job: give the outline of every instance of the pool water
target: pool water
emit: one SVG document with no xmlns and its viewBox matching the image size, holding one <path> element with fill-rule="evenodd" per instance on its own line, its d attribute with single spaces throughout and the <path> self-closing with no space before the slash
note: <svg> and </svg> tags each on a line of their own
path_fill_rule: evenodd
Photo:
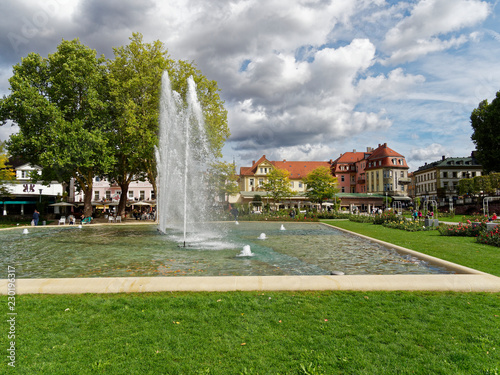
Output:
<svg viewBox="0 0 500 375">
<path fill-rule="evenodd" d="M 7 266 L 15 266 L 17 278 L 176 276 L 295 275 L 327 275 L 336 270 L 348 274 L 422 274 L 451 273 L 445 269 L 429 266 L 424 262 L 414 258 L 400 255 L 392 249 L 318 223 L 284 223 L 285 230 L 281 230 L 281 223 L 252 222 L 238 224 L 232 223 L 220 224 L 222 235 L 190 241 L 186 247 L 180 247 L 180 234 L 172 231 L 165 235 L 158 232 L 155 225 L 117 225 L 50 228 L 41 227 L 29 228 L 29 234 L 23 234 L 23 230 L 0 231 L 2 246 L 0 251 L 1 277 L 6 278 Z M 245 245 L 250 245 L 252 256 L 240 256 Z M 264 232 L 266 239 L 258 239 Z"/>
</svg>

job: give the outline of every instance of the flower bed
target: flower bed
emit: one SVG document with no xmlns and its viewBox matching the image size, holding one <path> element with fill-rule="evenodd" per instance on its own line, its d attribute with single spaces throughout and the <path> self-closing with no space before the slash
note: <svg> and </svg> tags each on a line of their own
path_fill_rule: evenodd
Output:
<svg viewBox="0 0 500 375">
<path fill-rule="evenodd" d="M 480 233 L 486 229 L 486 223 L 471 223 L 470 221 L 467 223 L 460 223 L 457 225 L 442 225 L 438 227 L 440 234 L 444 236 L 454 236 L 473 237 L 477 237 Z"/>
<path fill-rule="evenodd" d="M 382 224 L 382 226 L 389 228 L 398 229 L 412 232 L 419 231 L 427 231 L 432 230 L 435 228 L 431 226 L 424 226 L 421 222 L 417 222 L 405 220 L 399 220 L 397 221 L 387 221 Z"/>
<path fill-rule="evenodd" d="M 496 226 L 494 230 L 487 230 L 480 232 L 478 236 L 477 237 L 477 242 L 479 243 L 500 247 L 500 231 L 499 226 Z"/>
</svg>

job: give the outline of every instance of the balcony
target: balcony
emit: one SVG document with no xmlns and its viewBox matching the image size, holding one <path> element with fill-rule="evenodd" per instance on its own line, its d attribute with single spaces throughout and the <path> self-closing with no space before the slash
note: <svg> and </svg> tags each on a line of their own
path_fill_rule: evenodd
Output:
<svg viewBox="0 0 500 375">
<path fill-rule="evenodd" d="M 411 183 L 411 179 L 409 178 L 399 178 L 398 181 L 399 184 L 402 185 L 409 184 Z"/>
</svg>

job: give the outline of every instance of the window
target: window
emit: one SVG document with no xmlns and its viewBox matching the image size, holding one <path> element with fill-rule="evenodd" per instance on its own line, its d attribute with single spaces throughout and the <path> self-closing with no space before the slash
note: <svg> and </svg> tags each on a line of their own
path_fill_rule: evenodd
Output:
<svg viewBox="0 0 500 375">
<path fill-rule="evenodd" d="M 293 190 L 294 186 L 294 181 L 291 181 L 290 184 L 290 186 Z"/>
<path fill-rule="evenodd" d="M 249 186 L 254 186 L 254 179 L 253 178 L 249 180 Z"/>
<path fill-rule="evenodd" d="M 345 180 L 344 175 L 341 175 L 341 182 L 344 182 Z"/>
<path fill-rule="evenodd" d="M 94 191 L 94 201 L 99 201 L 100 199 L 100 192 L 98 191 Z"/>
<path fill-rule="evenodd" d="M 107 200 L 110 200 L 111 198 L 111 191 L 107 190 L 109 191 L 106 191 L 105 195 Z"/>
<path fill-rule="evenodd" d="M 263 178 L 259 178 L 259 186 L 263 186 L 264 182 L 264 179 Z"/>
<path fill-rule="evenodd" d="M 134 197 L 134 191 L 130 190 L 128 192 L 128 197 L 129 199 L 133 199 Z"/>
<path fill-rule="evenodd" d="M 95 176 L 95 181 L 98 182 L 102 181 L 101 180 L 101 179 L 98 175 L 96 178 Z"/>
<path fill-rule="evenodd" d="M 453 172 L 453 178 L 457 178 L 457 172 Z"/>
<path fill-rule="evenodd" d="M 145 199 L 145 191 L 140 191 L 140 199 L 141 201 Z"/>
<path fill-rule="evenodd" d="M 151 194 L 150 197 L 151 195 L 151 200 L 152 200 L 156 199 L 154 190 L 151 190 Z"/>
<path fill-rule="evenodd" d="M 345 187 L 342 187 L 341 190 L 342 193 L 346 192 L 345 191 Z"/>
<path fill-rule="evenodd" d="M 400 176 L 402 178 L 406 177 L 405 176 L 404 171 L 401 171 Z"/>
<path fill-rule="evenodd" d="M 474 177 L 476 176 L 476 172 L 471 172 L 471 176 Z"/>
<path fill-rule="evenodd" d="M 444 171 L 443 172 L 443 178 L 448 178 L 448 172 Z"/>
</svg>

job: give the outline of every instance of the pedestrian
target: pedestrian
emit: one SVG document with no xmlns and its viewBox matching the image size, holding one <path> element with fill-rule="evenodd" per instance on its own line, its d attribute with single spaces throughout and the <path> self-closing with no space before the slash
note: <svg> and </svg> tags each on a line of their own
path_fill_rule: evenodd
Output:
<svg viewBox="0 0 500 375">
<path fill-rule="evenodd" d="M 418 214 L 418 220 L 420 221 L 422 218 L 422 213 L 419 209 Z"/>
<path fill-rule="evenodd" d="M 38 225 L 39 217 L 39 213 L 37 209 L 35 209 L 33 215 L 33 225 L 36 226 Z"/>
<path fill-rule="evenodd" d="M 496 212 L 495 214 L 494 212 L 491 218 L 490 217 L 488 221 L 490 222 L 496 220 L 497 220 L 498 216 L 497 218 Z"/>
</svg>

